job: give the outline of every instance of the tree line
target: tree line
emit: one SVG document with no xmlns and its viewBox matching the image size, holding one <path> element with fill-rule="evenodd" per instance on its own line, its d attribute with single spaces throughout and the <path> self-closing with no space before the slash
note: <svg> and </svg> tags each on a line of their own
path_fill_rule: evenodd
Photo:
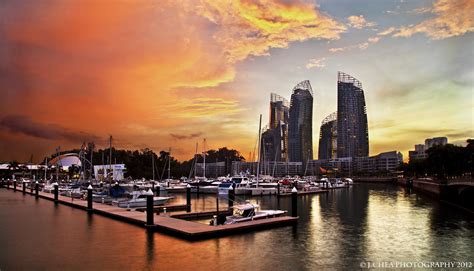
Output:
<svg viewBox="0 0 474 271">
<path fill-rule="evenodd" d="M 426 176 L 433 176 L 442 179 L 453 177 L 460 177 L 465 176 L 470 177 L 474 176 L 474 139 L 467 139 L 467 146 L 464 147 L 451 144 L 441 145 L 436 145 L 430 148 L 426 151 L 427 157 L 426 159 L 419 159 L 411 161 L 408 163 L 404 163 L 401 168 L 407 176 L 413 176 L 417 177 Z"/>
</svg>

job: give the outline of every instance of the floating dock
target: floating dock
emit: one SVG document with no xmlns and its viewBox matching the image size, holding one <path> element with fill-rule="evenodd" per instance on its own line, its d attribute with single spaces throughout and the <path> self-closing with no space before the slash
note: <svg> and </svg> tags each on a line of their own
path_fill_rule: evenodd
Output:
<svg viewBox="0 0 474 271">
<path fill-rule="evenodd" d="M 202 223 L 189 221 L 170 216 L 170 214 L 154 214 L 154 225 L 146 225 L 147 213 L 109 205 L 94 202 L 92 211 L 87 210 L 87 201 L 59 195 L 57 203 L 69 206 L 129 223 L 143 227 L 150 230 L 168 234 L 188 240 L 195 240 L 212 238 L 239 233 L 245 233 L 256 230 L 267 229 L 274 227 L 292 225 L 297 222 L 298 217 L 283 216 L 281 217 L 267 218 L 227 225 L 210 226 Z M 38 197 L 47 200 L 54 201 L 54 194 L 38 191 Z M 16 193 L 24 193 L 35 196 L 35 192 L 28 189 L 24 192 L 22 188 L 22 184 L 17 184 Z M 187 213 L 188 216 L 193 216 L 193 213 Z M 13 190 L 13 185 L 8 188 Z"/>
<path fill-rule="evenodd" d="M 330 191 L 326 189 L 320 189 L 322 190 L 318 190 L 302 191 L 302 190 L 297 192 L 298 196 L 303 195 L 314 194 L 327 193 Z M 286 193 L 281 193 L 277 196 L 290 196 L 293 194 L 290 192 L 284 192 Z"/>
</svg>

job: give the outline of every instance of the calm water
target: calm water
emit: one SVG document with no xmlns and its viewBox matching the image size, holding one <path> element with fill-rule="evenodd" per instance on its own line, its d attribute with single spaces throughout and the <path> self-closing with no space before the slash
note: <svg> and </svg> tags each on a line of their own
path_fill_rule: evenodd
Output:
<svg viewBox="0 0 474 271">
<path fill-rule="evenodd" d="M 348 269 L 359 268 L 361 261 L 474 261 L 474 216 L 423 196 L 407 193 L 404 189 L 390 185 L 377 185 L 359 184 L 351 188 L 331 192 L 327 194 L 300 197 L 298 201 L 300 218 L 298 225 L 203 241 L 189 242 L 157 233 L 148 233 L 142 228 L 95 215 L 87 215 L 84 211 L 60 205 L 56 206 L 51 202 L 0 189 L 0 270 L 34 269 L 39 270 L 197 270 L 289 270 Z M 262 197 L 251 199 L 265 208 L 280 208 L 290 210 L 289 198 Z M 208 196 L 193 199 L 193 206 L 196 210 L 213 209 L 216 200 Z M 219 205 L 226 207 L 224 199 Z M 174 203 L 185 200 L 180 197 Z"/>
</svg>

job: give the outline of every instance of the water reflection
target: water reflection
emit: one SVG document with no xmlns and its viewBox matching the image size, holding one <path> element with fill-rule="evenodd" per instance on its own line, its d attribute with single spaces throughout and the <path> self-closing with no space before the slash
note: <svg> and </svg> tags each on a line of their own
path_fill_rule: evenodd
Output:
<svg viewBox="0 0 474 271">
<path fill-rule="evenodd" d="M 154 241 L 155 235 L 153 231 L 151 230 L 147 230 L 146 233 L 146 249 L 147 261 L 148 265 L 151 265 L 153 263 L 155 252 L 154 248 L 155 246 Z"/>
<path fill-rule="evenodd" d="M 391 185 L 367 185 L 363 184 L 325 194 L 298 197 L 298 211 L 300 218 L 297 225 L 196 242 L 190 242 L 157 233 L 149 232 L 141 228 L 61 205 L 55 206 L 51 201 L 39 200 L 0 189 L 0 267 L 5 270 L 18 269 L 49 269 L 66 270 L 70 269 L 171 270 L 203 270 L 214 269 L 237 270 L 306 270 L 339 268 L 344 269 L 358 268 L 361 261 L 420 260 L 425 261 L 456 260 L 473 261 L 474 222 L 472 216 L 450 206 Z M 291 209 L 291 198 L 264 196 L 248 199 L 264 208 Z M 215 198 L 208 195 L 192 196 L 193 210 L 215 210 Z M 185 203 L 185 195 L 178 195 L 172 204 Z M 227 208 L 227 199 L 220 199 L 219 204 L 222 209 Z"/>
</svg>

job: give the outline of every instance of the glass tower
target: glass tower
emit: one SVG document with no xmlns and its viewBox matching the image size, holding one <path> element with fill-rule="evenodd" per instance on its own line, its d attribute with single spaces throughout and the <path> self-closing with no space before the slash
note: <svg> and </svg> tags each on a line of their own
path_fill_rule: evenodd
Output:
<svg viewBox="0 0 474 271">
<path fill-rule="evenodd" d="M 369 153 L 369 144 L 368 125 L 366 107 L 364 94 L 361 82 L 349 75 L 342 72 L 338 72 L 338 80 L 337 84 L 338 88 L 337 123 L 337 158 L 348 157 L 367 157 Z"/>
<path fill-rule="evenodd" d="M 289 147 L 289 162 L 303 162 L 304 165 L 309 160 L 313 160 L 312 139 L 312 125 L 313 103 L 313 92 L 309 81 L 307 80 L 301 82 L 294 87 L 291 99 L 289 113 L 288 135 Z"/>
<path fill-rule="evenodd" d="M 318 159 L 332 159 L 337 157 L 337 112 L 334 112 L 325 118 L 322 122 L 320 130 L 319 147 L 318 155 Z"/>
</svg>

